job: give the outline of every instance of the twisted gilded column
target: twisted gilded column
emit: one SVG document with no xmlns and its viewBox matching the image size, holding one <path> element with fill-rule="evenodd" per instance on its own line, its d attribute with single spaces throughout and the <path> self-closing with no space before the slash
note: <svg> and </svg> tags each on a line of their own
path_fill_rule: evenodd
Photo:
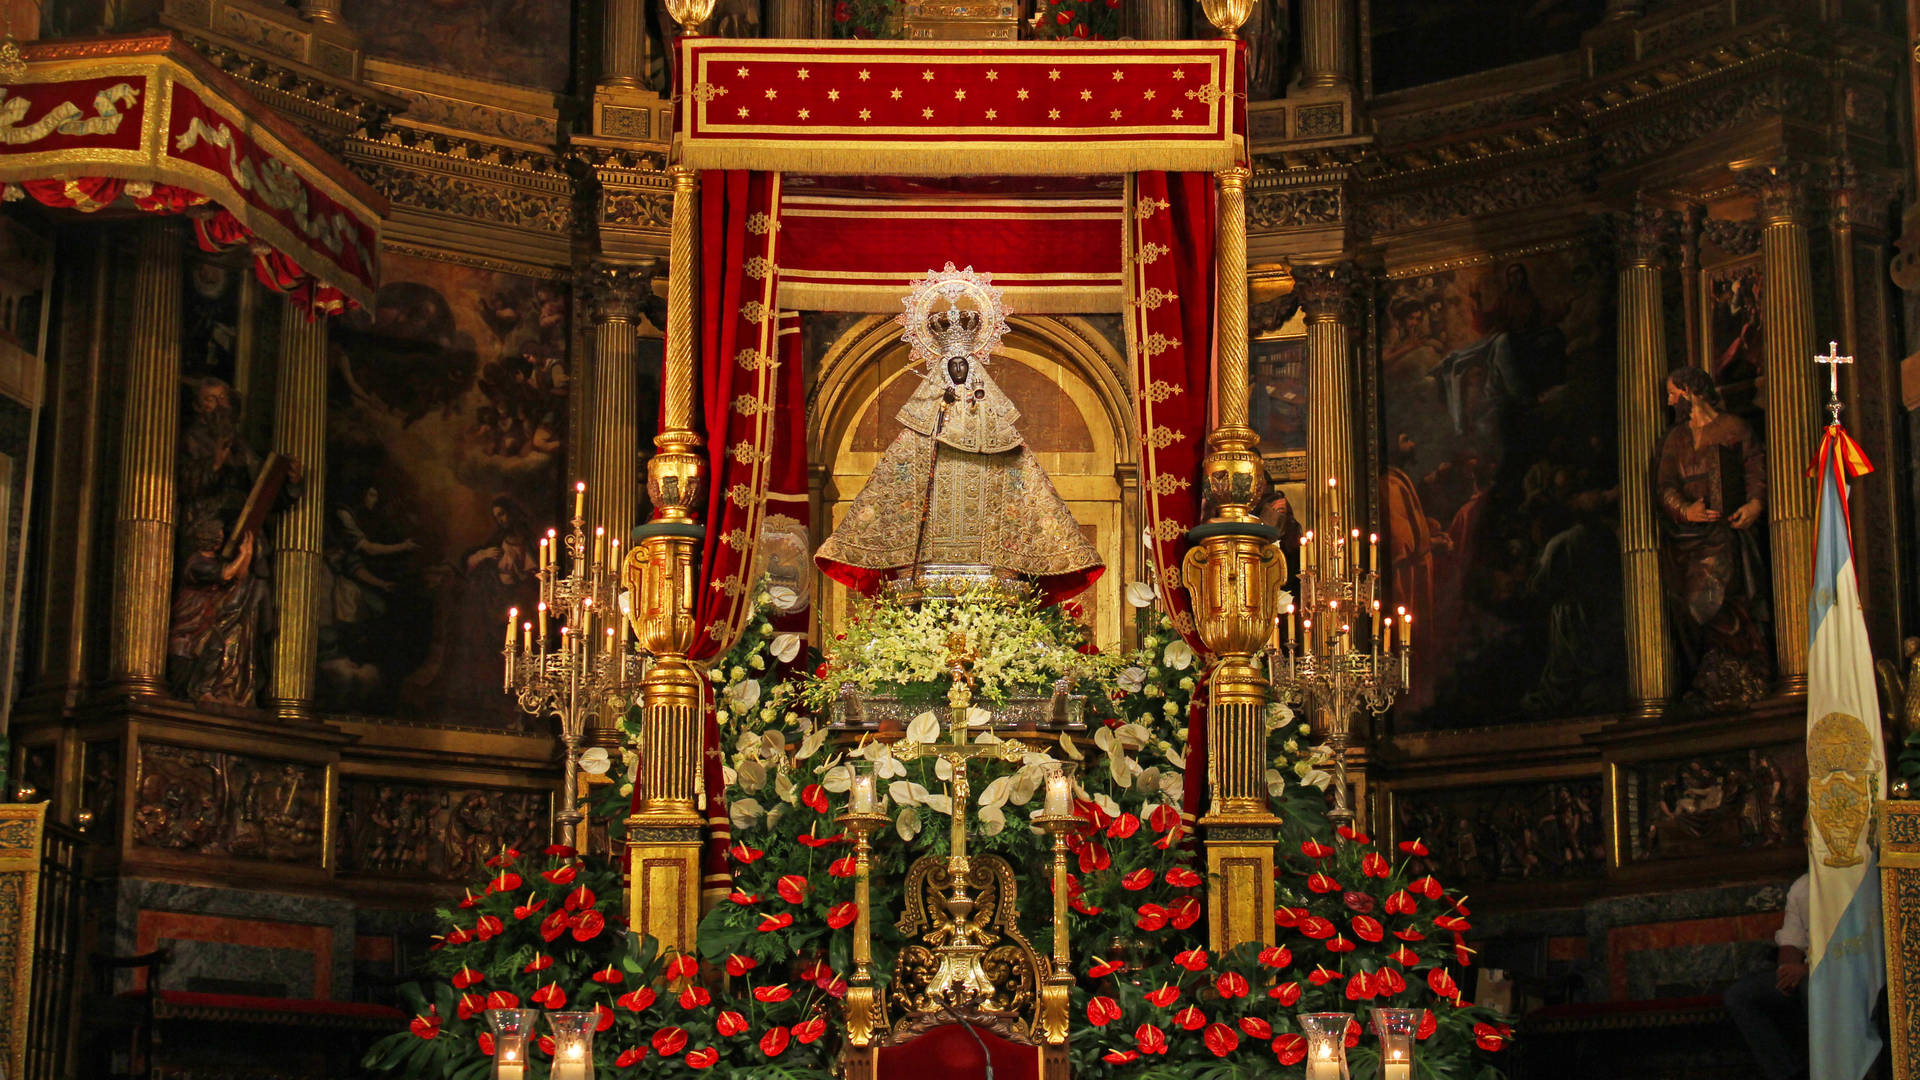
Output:
<svg viewBox="0 0 1920 1080">
<path fill-rule="evenodd" d="M 600 86 L 642 89 L 646 75 L 646 0 L 604 0 L 601 48 L 601 67 Z"/>
<path fill-rule="evenodd" d="M 1218 172 L 1216 263 L 1218 270 L 1216 428 L 1209 436 L 1203 467 L 1213 517 L 1192 529 L 1182 571 L 1200 637 L 1211 654 L 1207 727 L 1210 811 L 1202 820 L 1210 875 L 1215 883 L 1208 896 L 1212 947 L 1223 950 L 1248 941 L 1272 942 L 1274 842 L 1278 821 L 1268 809 L 1264 781 L 1264 712 L 1270 689 L 1260 657 L 1273 621 L 1287 566 L 1276 543 L 1277 530 L 1258 521 L 1251 509 L 1265 476 L 1256 433 L 1248 427 L 1248 353 L 1245 212 L 1246 168 Z"/>
<path fill-rule="evenodd" d="M 1668 370 L 1661 288 L 1661 260 L 1671 223 L 1666 212 L 1638 205 L 1623 224 L 1620 246 L 1618 326 L 1619 360 L 1617 403 L 1621 541 L 1629 702 L 1637 715 L 1650 718 L 1660 715 L 1670 694 L 1670 657 L 1659 564 L 1658 533 L 1652 478 L 1663 430 L 1664 384 Z"/>
<path fill-rule="evenodd" d="M 1350 262 L 1295 264 L 1295 292 L 1300 301 L 1307 332 L 1308 424 L 1306 519 L 1315 529 L 1314 565 L 1331 566 L 1332 518 L 1336 510 L 1348 529 L 1361 524 L 1353 504 L 1358 478 L 1356 474 L 1351 329 L 1358 316 L 1355 300 L 1356 272 Z"/>
<path fill-rule="evenodd" d="M 183 233 L 180 221 L 163 218 L 137 224 L 129 341 L 121 379 L 124 389 L 115 520 L 115 564 L 109 647 L 109 678 L 118 688 L 131 693 L 156 694 L 163 691 L 174 556 L 175 472 L 180 396 Z"/>
<path fill-rule="evenodd" d="M 663 400 L 664 430 L 654 439 L 657 451 L 648 463 L 648 492 L 657 516 L 639 530 L 623 571 L 623 582 L 630 592 L 631 618 L 640 643 L 653 659 L 641 683 L 640 790 L 638 808 L 628 820 L 630 925 L 655 937 L 662 949 L 693 953 L 699 916 L 701 827 L 700 796 L 703 676 L 688 656 L 693 646 L 696 562 L 705 531 L 695 516 L 705 485 L 701 440 L 693 431 L 699 202 L 696 171 L 676 164 L 671 170 L 674 188 Z"/>
<path fill-rule="evenodd" d="M 1354 28 L 1353 0 L 1305 0 L 1301 16 L 1302 50 L 1300 86 L 1307 89 L 1349 89 L 1354 83 Z"/>
<path fill-rule="evenodd" d="M 1806 168 L 1798 163 L 1762 162 L 1735 165 L 1742 181 L 1758 195 L 1762 216 L 1763 326 L 1766 373 L 1767 456 L 1775 655 L 1779 689 L 1787 693 L 1805 692 L 1808 638 L 1808 568 L 1813 564 L 1815 485 L 1805 472 L 1814 455 L 1814 436 L 1821 422 L 1812 357 L 1817 353 L 1808 229 L 1805 222 Z"/>
<path fill-rule="evenodd" d="M 315 692 L 319 595 L 323 578 L 324 478 L 328 320 L 310 317 L 290 304 L 282 304 L 280 368 L 276 389 L 274 435 L 275 451 L 301 464 L 304 492 L 276 520 L 274 579 L 278 629 L 272 645 L 269 704 L 279 717 L 296 722 L 312 721 Z"/>
</svg>

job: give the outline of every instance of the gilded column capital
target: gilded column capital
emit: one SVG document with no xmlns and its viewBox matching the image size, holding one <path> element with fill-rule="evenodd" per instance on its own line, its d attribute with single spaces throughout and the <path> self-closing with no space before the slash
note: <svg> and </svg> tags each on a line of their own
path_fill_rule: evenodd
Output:
<svg viewBox="0 0 1920 1080">
<path fill-rule="evenodd" d="M 1615 219 L 1616 233 L 1621 265 L 1657 268 L 1665 262 L 1668 249 L 1674 242 L 1679 224 L 1678 214 L 1637 200 L 1632 208 L 1617 215 Z"/>
<path fill-rule="evenodd" d="M 600 323 L 621 321 L 637 322 L 652 288 L 652 283 L 658 271 L 658 262 L 637 265 L 596 261 L 585 273 L 584 289 L 594 321 Z"/>
<path fill-rule="evenodd" d="M 1307 322 L 1336 322 L 1351 326 L 1357 319 L 1356 293 L 1359 277 L 1355 264 L 1349 261 L 1318 264 L 1296 264 L 1294 268 L 1294 289 Z"/>
<path fill-rule="evenodd" d="M 1217 182 L 1223 191 L 1232 190 L 1244 192 L 1246 185 L 1252 174 L 1248 167 L 1236 165 L 1214 171 L 1214 175 Z"/>
<path fill-rule="evenodd" d="M 1758 201 L 1762 223 L 1766 225 L 1802 223 L 1807 209 L 1811 184 L 1811 169 L 1802 161 L 1749 159 L 1732 163 L 1731 167 L 1741 185 L 1754 194 Z"/>
</svg>

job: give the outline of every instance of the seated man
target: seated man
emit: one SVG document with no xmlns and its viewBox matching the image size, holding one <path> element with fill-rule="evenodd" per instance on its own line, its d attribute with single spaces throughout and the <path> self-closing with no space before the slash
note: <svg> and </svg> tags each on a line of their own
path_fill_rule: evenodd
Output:
<svg viewBox="0 0 1920 1080">
<path fill-rule="evenodd" d="M 1724 994 L 1724 1004 L 1767 1080 L 1803 1080 L 1808 1074 L 1805 985 L 1808 974 L 1805 956 L 1810 945 L 1808 914 L 1809 878 L 1804 873 L 1789 887 L 1782 928 L 1774 934 L 1778 953 L 1776 968 L 1770 972 L 1758 972 L 1733 983 Z"/>
</svg>

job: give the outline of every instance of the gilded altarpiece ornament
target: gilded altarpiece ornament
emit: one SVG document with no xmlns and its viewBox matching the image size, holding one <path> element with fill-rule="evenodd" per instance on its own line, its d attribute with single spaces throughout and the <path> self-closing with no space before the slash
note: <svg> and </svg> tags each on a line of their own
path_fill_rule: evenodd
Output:
<svg viewBox="0 0 1920 1080">
<path fill-rule="evenodd" d="M 1920 1075 L 1920 957 L 1916 957 L 1908 944 L 1920 938 L 1920 801 L 1893 800 L 1876 803 L 1886 959 L 1887 1018 L 1892 1040 L 1892 1070 L 1895 1080 L 1913 1080 Z"/>
<path fill-rule="evenodd" d="M 271 760 L 213 749 L 156 742 L 140 743 L 130 839 L 133 847 L 287 863 L 318 864 L 327 816 L 327 779 L 325 766 L 299 762 Z"/>
<path fill-rule="evenodd" d="M 380 777 L 344 777 L 339 794 L 340 819 L 335 838 L 335 863 L 341 873 L 416 880 L 459 881 L 480 873 L 488 860 L 506 846 L 524 851 L 536 850 L 546 839 L 552 795 L 543 791 L 509 790 L 478 786 L 438 786 Z"/>
</svg>

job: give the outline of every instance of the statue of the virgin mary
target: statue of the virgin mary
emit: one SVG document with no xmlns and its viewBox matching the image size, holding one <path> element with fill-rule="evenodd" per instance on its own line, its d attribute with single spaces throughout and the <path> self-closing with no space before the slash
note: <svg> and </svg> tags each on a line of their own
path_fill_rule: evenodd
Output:
<svg viewBox="0 0 1920 1080">
<path fill-rule="evenodd" d="M 887 449 L 835 532 L 818 550 L 815 561 L 828 576 L 861 593 L 872 593 L 892 581 L 916 590 L 920 585 L 1018 579 L 1030 582 L 1049 603 L 1086 589 L 1103 571 L 1103 563 L 1016 428 L 1019 412 L 986 372 L 990 357 L 1009 327 L 1002 294 L 986 275 L 948 265 L 916 284 L 899 319 L 916 362 L 926 362 L 924 381 L 896 415 L 904 429 Z"/>
</svg>

